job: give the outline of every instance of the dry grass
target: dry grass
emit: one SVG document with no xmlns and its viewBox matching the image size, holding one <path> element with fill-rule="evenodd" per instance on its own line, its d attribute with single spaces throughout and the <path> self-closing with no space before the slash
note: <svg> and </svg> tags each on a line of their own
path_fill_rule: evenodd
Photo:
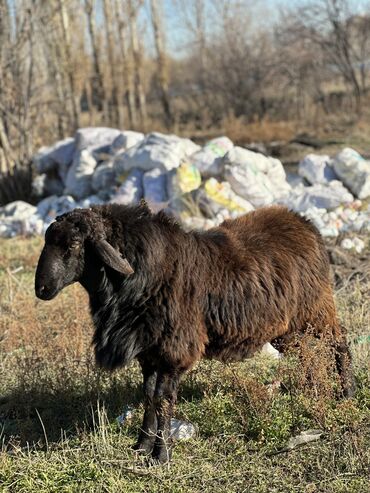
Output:
<svg viewBox="0 0 370 493">
<path fill-rule="evenodd" d="M 247 123 L 241 118 L 229 117 L 224 119 L 223 124 L 224 132 L 233 142 L 241 144 L 251 142 L 262 142 L 285 141 L 290 141 L 297 133 L 297 126 L 296 122 L 282 121 L 271 121 L 267 119 L 251 123 Z"/>
<path fill-rule="evenodd" d="M 359 388 L 356 399 L 338 402 L 334 397 L 337 380 L 332 370 L 330 353 L 324 341 L 307 336 L 302 342 L 303 365 L 295 353 L 282 360 L 272 362 L 261 356 L 240 364 L 222 365 L 216 362 L 203 362 L 183 381 L 176 416 L 196 424 L 200 430 L 197 438 L 176 445 L 173 463 L 168 467 L 146 469 L 131 449 L 142 414 L 139 370 L 136 365 L 110 375 L 95 368 L 90 345 L 92 330 L 86 295 L 79 286 L 71 286 L 50 302 L 36 301 L 33 291 L 34 270 L 42 240 L 37 238 L 29 240 L 12 239 L 0 242 L 0 438 L 2 445 L 0 456 L 0 492 L 7 492 L 200 492 L 347 492 L 360 493 L 369 491 L 369 381 L 369 345 L 365 342 L 351 344 Z M 354 281 L 338 292 L 337 301 L 342 321 L 347 325 L 351 342 L 369 333 L 369 283 Z M 320 428 L 324 439 L 286 453 L 276 454 L 293 434 L 308 428 Z M 115 419 L 127 405 L 137 408 L 131 422 L 120 428 Z M 283 392 L 268 384 L 277 380 L 283 381 Z"/>
</svg>

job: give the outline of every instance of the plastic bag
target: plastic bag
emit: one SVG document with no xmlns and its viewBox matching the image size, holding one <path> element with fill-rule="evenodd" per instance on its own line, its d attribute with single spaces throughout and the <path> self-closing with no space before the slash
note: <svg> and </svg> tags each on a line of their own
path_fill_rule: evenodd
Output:
<svg viewBox="0 0 370 493">
<path fill-rule="evenodd" d="M 167 186 L 167 192 L 170 199 L 178 197 L 183 194 L 188 193 L 199 188 L 201 184 L 201 176 L 199 171 L 197 167 L 187 162 L 183 162 L 178 168 L 173 170 L 168 173 Z"/>
<path fill-rule="evenodd" d="M 64 191 L 65 194 L 70 195 L 78 199 L 84 198 L 92 193 L 92 177 L 97 164 L 97 162 L 88 149 L 76 152 L 72 165 L 69 169 L 66 179 L 66 187 Z"/>
<path fill-rule="evenodd" d="M 227 136 L 223 136 L 211 140 L 201 149 L 191 156 L 190 160 L 199 170 L 202 175 L 206 177 L 218 176 L 222 174 L 223 168 L 223 158 L 225 154 L 233 148 L 233 143 Z"/>
<path fill-rule="evenodd" d="M 250 212 L 255 209 L 251 203 L 234 193 L 229 183 L 227 182 L 219 182 L 214 178 L 209 178 L 204 185 L 204 193 L 212 210 L 213 214 L 219 213 L 221 209 L 227 209 L 229 215 L 233 217 Z"/>
<path fill-rule="evenodd" d="M 353 193 L 360 199 L 364 199 L 370 196 L 370 161 L 366 160 L 356 151 L 350 148 L 345 148 L 333 158 L 333 166 L 336 173 L 341 180 L 349 189 Z"/>
<path fill-rule="evenodd" d="M 146 138 L 144 134 L 140 132 L 130 131 L 124 131 L 119 134 L 113 141 L 111 145 L 111 154 L 115 154 L 120 151 L 125 150 L 132 147 L 140 142 Z"/>
<path fill-rule="evenodd" d="M 298 212 L 303 212 L 312 207 L 327 209 L 332 209 L 343 203 L 348 203 L 353 202 L 354 199 L 352 195 L 343 185 L 340 181 L 333 180 L 328 185 L 320 184 L 316 184 L 308 187 L 300 186 L 292 189 L 288 197 L 280 202 Z"/>
<path fill-rule="evenodd" d="M 224 176 L 231 186 L 235 193 L 249 201 L 253 206 L 258 207 L 270 204 L 287 196 L 291 188 L 287 182 L 284 168 L 279 160 L 272 158 L 268 158 L 261 154 L 257 153 L 239 147 L 235 147 L 224 156 L 225 169 Z"/>
<path fill-rule="evenodd" d="M 339 180 L 331 164 L 331 158 L 327 155 L 322 155 L 308 154 L 304 159 L 300 161 L 299 165 L 298 170 L 299 175 L 305 178 L 309 183 L 314 184 L 319 183 L 326 184 L 333 180 Z"/>
<path fill-rule="evenodd" d="M 178 167 L 184 158 L 194 153 L 199 147 L 190 140 L 180 138 L 174 135 L 166 135 L 159 133 L 151 133 L 146 136 L 144 140 L 122 153 L 117 154 L 114 161 L 116 170 L 118 175 L 124 172 L 130 171 L 133 168 L 138 168 L 147 171 L 157 168 L 163 171 L 167 171 Z"/>
<path fill-rule="evenodd" d="M 146 201 L 150 204 L 165 204 L 168 198 L 167 191 L 167 174 L 159 168 L 156 168 L 146 172 L 143 177 L 144 197 Z"/>
<path fill-rule="evenodd" d="M 125 205 L 139 202 L 143 197 L 144 193 L 143 184 L 143 178 L 144 172 L 139 169 L 133 169 L 128 175 L 109 202 L 121 204 L 125 204 Z"/>
</svg>

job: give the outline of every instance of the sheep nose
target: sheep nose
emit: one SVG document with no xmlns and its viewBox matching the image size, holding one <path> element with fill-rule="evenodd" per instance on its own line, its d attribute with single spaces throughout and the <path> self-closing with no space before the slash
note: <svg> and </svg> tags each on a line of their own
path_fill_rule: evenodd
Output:
<svg viewBox="0 0 370 493">
<path fill-rule="evenodd" d="M 45 291 L 45 285 L 40 285 L 42 286 L 37 286 L 36 291 L 37 296 L 41 296 Z"/>
</svg>

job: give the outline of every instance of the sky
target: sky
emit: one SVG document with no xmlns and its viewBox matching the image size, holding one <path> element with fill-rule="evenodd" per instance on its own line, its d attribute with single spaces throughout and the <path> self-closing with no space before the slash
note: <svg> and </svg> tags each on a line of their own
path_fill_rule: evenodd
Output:
<svg viewBox="0 0 370 493">
<path fill-rule="evenodd" d="M 184 23 L 182 19 L 182 14 L 176 6 L 176 0 L 163 0 L 164 20 L 166 28 L 167 44 L 167 48 L 173 57 L 180 57 L 185 55 L 188 44 L 188 33 L 184 27 Z M 255 26 L 260 26 L 268 28 L 279 21 L 279 17 L 281 12 L 309 2 L 311 0 L 240 0 L 241 5 L 251 6 L 251 17 Z M 351 11 L 358 13 L 366 11 L 370 11 L 370 0 L 349 0 Z M 143 21 L 148 27 L 147 31 L 148 41 L 150 46 L 151 29 L 150 28 L 150 10 L 148 0 L 146 0 L 146 6 Z M 205 0 L 207 4 L 207 8 L 213 12 L 217 11 L 217 6 L 223 1 L 213 0 Z M 185 2 L 191 3 L 191 0 L 181 0 Z M 209 25 L 209 30 L 213 27 Z"/>
</svg>

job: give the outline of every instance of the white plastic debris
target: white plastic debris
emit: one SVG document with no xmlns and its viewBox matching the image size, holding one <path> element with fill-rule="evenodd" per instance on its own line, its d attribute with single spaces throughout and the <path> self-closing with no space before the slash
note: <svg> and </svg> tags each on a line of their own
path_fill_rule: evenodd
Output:
<svg viewBox="0 0 370 493">
<path fill-rule="evenodd" d="M 81 151 L 87 149 L 92 153 L 98 149 L 108 146 L 110 147 L 115 138 L 121 134 L 121 131 L 117 129 L 106 127 L 85 127 L 77 130 L 75 134 L 75 145 L 77 150 Z"/>
<path fill-rule="evenodd" d="M 97 164 L 96 160 L 92 155 L 89 150 L 85 149 L 76 153 L 72 164 L 68 172 L 66 179 L 66 186 L 64 192 L 65 194 L 70 195 L 77 199 L 84 198 L 92 193 L 92 177 Z"/>
<path fill-rule="evenodd" d="M 224 156 L 224 164 L 225 168 L 224 175 L 226 179 L 231 185 L 234 192 L 250 202 L 254 207 L 258 207 L 271 204 L 276 200 L 282 199 L 287 196 L 291 188 L 286 179 L 284 168 L 279 160 L 272 158 L 268 158 L 264 155 L 247 150 L 240 147 L 234 147 Z"/>
<path fill-rule="evenodd" d="M 128 131 L 124 131 L 119 134 L 113 141 L 110 148 L 111 150 L 111 154 L 115 154 L 120 151 L 125 150 L 134 146 L 143 140 L 144 140 L 145 136 L 142 132 Z"/>
<path fill-rule="evenodd" d="M 105 127 L 87 128 L 78 129 L 74 138 L 64 139 L 47 148 L 41 148 L 33 160 L 37 174 L 33 182 L 34 197 L 48 197 L 37 204 L 37 211 L 20 220 L 17 210 L 6 217 L 0 216 L 0 237 L 42 232 L 55 217 L 76 207 L 90 207 L 95 204 L 110 202 L 125 204 L 136 203 L 145 196 L 153 212 L 165 208 L 179 219 L 187 229 L 206 229 L 217 225 L 226 219 L 237 217 L 257 207 L 274 203 L 284 204 L 309 218 L 325 237 L 335 237 L 344 233 L 352 243 L 350 248 L 359 254 L 365 247 L 361 238 L 353 238 L 353 234 L 360 235 L 370 233 L 370 205 L 366 211 L 360 200 L 354 200 L 353 194 L 363 197 L 370 196 L 369 173 L 370 161 L 365 160 L 353 149 L 344 149 L 333 158 L 311 154 L 307 155 L 299 165 L 299 174 L 291 173 L 286 174 L 280 161 L 260 153 L 255 146 L 252 151 L 236 146 L 225 136 L 213 139 L 201 148 L 189 139 L 158 133 L 144 134 Z"/>
<path fill-rule="evenodd" d="M 139 169 L 133 169 L 127 176 L 116 192 L 111 199 L 110 202 L 115 203 L 122 204 L 126 205 L 139 202 L 143 197 L 144 193 L 143 184 L 143 178 L 144 172 Z"/>
<path fill-rule="evenodd" d="M 117 417 L 116 420 L 118 424 L 118 425 L 122 426 L 126 424 L 127 422 L 131 421 L 134 413 L 134 408 L 130 407 L 127 407 L 122 414 Z"/>
<path fill-rule="evenodd" d="M 173 199 L 190 192 L 199 188 L 201 184 L 201 176 L 199 171 L 197 167 L 193 165 L 186 161 L 184 161 L 178 168 L 170 171 L 167 176 L 167 193 L 169 198 Z"/>
<path fill-rule="evenodd" d="M 338 178 L 333 169 L 330 157 L 328 155 L 324 155 L 308 154 L 304 159 L 300 161 L 299 165 L 298 170 L 299 175 L 303 177 L 311 184 L 321 183 L 322 184 L 326 184 L 333 180 L 337 180 Z"/>
<path fill-rule="evenodd" d="M 233 148 L 233 143 L 228 137 L 224 136 L 209 140 L 204 147 L 191 156 L 190 160 L 199 170 L 202 175 L 206 177 L 217 176 L 221 175 L 223 168 L 223 158 L 227 152 Z"/>
<path fill-rule="evenodd" d="M 72 162 L 75 149 L 75 142 L 73 138 L 69 138 L 56 142 L 53 146 L 47 147 L 42 147 L 32 159 L 38 173 L 46 173 L 53 170 L 57 170 L 60 178 L 64 183 L 69 166 Z"/>
<path fill-rule="evenodd" d="M 10 218 L 16 220 L 22 220 L 27 219 L 31 216 L 37 211 L 36 207 L 26 202 L 19 200 L 20 201 L 15 201 L 8 204 L 0 208 L 0 217 L 5 218 Z"/>
<path fill-rule="evenodd" d="M 134 168 L 138 168 L 147 171 L 158 168 L 163 171 L 167 171 L 178 167 L 180 163 L 185 157 L 189 156 L 200 148 L 190 140 L 181 138 L 174 135 L 166 135 L 155 132 L 146 136 L 144 140 L 122 153 L 117 154 L 115 158 L 115 166 L 118 175 L 124 172 L 129 171 Z"/>
<path fill-rule="evenodd" d="M 349 203 L 353 202 L 354 198 L 350 192 L 346 189 L 340 181 L 334 180 L 327 184 L 317 184 L 307 187 L 302 186 L 302 185 L 292 189 L 287 197 L 279 201 L 297 212 L 304 212 L 313 207 L 326 209 L 331 209 L 336 207 L 343 203 Z"/>
<path fill-rule="evenodd" d="M 47 225 L 55 219 L 55 217 L 64 213 L 72 210 L 78 206 L 77 202 L 72 198 L 74 197 L 67 195 L 62 196 L 51 196 L 46 198 L 38 203 L 37 208 L 37 214 L 44 222 Z"/>
<path fill-rule="evenodd" d="M 342 249 L 350 250 L 354 250 L 358 253 L 360 254 L 363 250 L 365 248 L 365 244 L 364 241 L 357 237 L 356 237 L 352 239 L 348 238 L 343 239 L 340 245 Z"/>
<path fill-rule="evenodd" d="M 171 418 L 170 429 L 170 436 L 175 440 L 186 440 L 195 437 L 197 433 L 197 429 L 192 423 L 176 419 L 177 418 Z M 128 406 L 123 412 L 123 413 L 116 418 L 116 422 L 121 426 L 125 425 L 132 420 L 134 414 L 136 410 L 135 408 Z"/>
<path fill-rule="evenodd" d="M 10 238 L 19 235 L 28 235 L 35 232 L 40 234 L 40 224 L 36 224 L 37 219 L 35 216 L 37 208 L 23 201 L 16 201 L 6 205 L 6 206 L 0 208 L 0 237 Z"/>
<path fill-rule="evenodd" d="M 186 230 L 207 230 L 211 228 L 216 226 L 217 224 L 214 220 L 208 219 L 202 217 L 192 216 L 186 216 L 181 218 L 183 224 Z"/>
<path fill-rule="evenodd" d="M 349 148 L 345 148 L 334 157 L 333 162 L 333 166 L 336 173 L 342 181 L 351 191 L 354 194 L 360 199 L 364 199 L 370 196 L 370 161 L 365 159 L 357 152 L 353 149 Z"/>
<path fill-rule="evenodd" d="M 276 349 L 269 343 L 265 343 L 261 350 L 261 353 L 269 356 L 274 359 L 279 359 L 281 356 L 280 352 Z"/>
<path fill-rule="evenodd" d="M 116 178 L 116 174 L 113 165 L 113 161 L 108 161 L 95 168 L 92 178 L 92 182 L 91 183 L 93 191 L 98 192 L 103 190 L 108 191 L 115 184 Z"/>
<path fill-rule="evenodd" d="M 314 429 L 308 429 L 310 430 L 303 431 L 298 435 L 290 438 L 287 443 L 285 447 L 278 452 L 287 452 L 296 448 L 297 447 L 320 439 L 323 434 L 322 430 Z"/>
<path fill-rule="evenodd" d="M 187 440 L 192 438 L 196 436 L 197 432 L 196 427 L 192 423 L 183 421 L 173 418 L 171 420 L 171 425 L 170 436 L 175 440 Z"/>
<path fill-rule="evenodd" d="M 167 194 L 167 174 L 159 168 L 155 168 L 150 171 L 145 172 L 143 178 L 144 197 L 146 201 L 150 204 L 155 204 L 153 203 L 161 204 L 166 202 L 168 197 Z"/>
<path fill-rule="evenodd" d="M 226 210 L 228 214 L 223 218 L 233 217 L 250 212 L 254 209 L 253 205 L 248 201 L 234 193 L 229 183 L 227 182 L 219 182 L 214 178 L 209 178 L 204 185 L 204 193 L 203 197 L 207 200 L 207 205 L 210 209 L 213 215 L 217 215 L 222 210 Z"/>
</svg>

